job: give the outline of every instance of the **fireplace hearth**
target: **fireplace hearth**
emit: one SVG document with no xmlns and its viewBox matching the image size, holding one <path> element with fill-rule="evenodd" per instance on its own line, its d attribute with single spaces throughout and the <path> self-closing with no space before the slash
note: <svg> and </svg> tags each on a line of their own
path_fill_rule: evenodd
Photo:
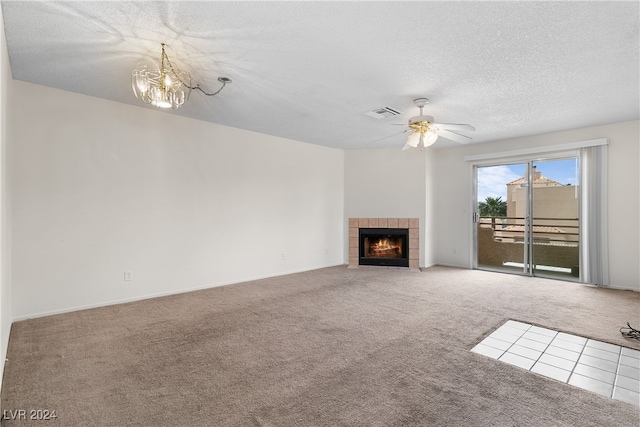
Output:
<svg viewBox="0 0 640 427">
<path fill-rule="evenodd" d="M 408 242 L 409 230 L 397 228 L 359 228 L 359 246 L 360 250 L 359 257 L 359 265 L 365 265 L 408 267 L 409 267 L 408 248 Z"/>
</svg>

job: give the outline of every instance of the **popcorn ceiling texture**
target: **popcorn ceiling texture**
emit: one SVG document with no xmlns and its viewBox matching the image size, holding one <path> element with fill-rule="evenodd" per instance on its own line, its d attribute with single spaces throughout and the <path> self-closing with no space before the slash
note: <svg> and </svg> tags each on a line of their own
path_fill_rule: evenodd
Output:
<svg viewBox="0 0 640 427">
<path fill-rule="evenodd" d="M 159 57 L 160 42 L 167 43 L 169 57 L 193 73 L 194 81 L 211 91 L 219 88 L 218 76 L 228 76 L 234 83 L 213 99 L 196 92 L 182 109 L 168 112 L 277 136 L 339 148 L 402 147 L 406 136 L 391 123 L 402 123 L 418 113 L 411 100 L 425 96 L 431 100 L 424 111 L 441 123 L 467 123 L 475 126 L 474 143 L 637 119 L 639 115 L 639 2 L 542 2 L 37 2 L 2 2 L 12 74 L 16 79 L 140 106 L 130 88 L 131 70 L 142 56 Z M 401 110 L 403 115 L 382 120 L 366 116 L 366 112 L 385 106 Z M 435 148 L 457 145 L 441 138 Z"/>
</svg>

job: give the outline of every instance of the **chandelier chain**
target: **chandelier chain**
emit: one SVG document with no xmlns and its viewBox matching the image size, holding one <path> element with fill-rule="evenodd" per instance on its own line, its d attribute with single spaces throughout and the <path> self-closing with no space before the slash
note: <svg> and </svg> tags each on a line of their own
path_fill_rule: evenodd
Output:
<svg viewBox="0 0 640 427">
<path fill-rule="evenodd" d="M 198 90 L 202 93 L 207 96 L 214 96 L 221 92 L 227 84 L 227 79 L 221 79 L 222 85 L 216 92 L 210 93 L 201 88 L 199 84 L 192 86 L 184 82 L 180 76 L 180 73 L 176 72 L 173 65 L 165 51 L 165 43 L 161 43 L 162 47 L 162 59 L 166 61 L 169 65 L 169 67 L 174 74 L 183 85 L 190 90 Z"/>
</svg>

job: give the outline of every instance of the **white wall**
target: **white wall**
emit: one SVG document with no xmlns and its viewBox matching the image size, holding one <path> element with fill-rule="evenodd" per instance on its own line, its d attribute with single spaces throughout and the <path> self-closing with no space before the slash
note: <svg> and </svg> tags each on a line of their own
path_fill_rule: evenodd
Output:
<svg viewBox="0 0 640 427">
<path fill-rule="evenodd" d="M 7 341 L 11 318 L 19 319 L 334 265 L 346 262 L 347 233 L 346 217 L 419 217 L 421 226 L 421 267 L 440 264 L 470 268 L 472 241 L 470 215 L 471 169 L 463 156 L 609 137 L 609 226 L 610 278 L 612 286 L 640 290 L 638 204 L 640 185 L 637 166 L 639 138 L 637 121 L 443 150 L 336 150 L 207 123 L 159 112 L 11 80 L 5 61 L 2 84 L 21 96 L 12 97 L 7 119 L 10 162 L 12 199 L 7 200 L 7 179 L 3 179 L 3 261 L 0 312 L 2 340 Z M 252 233 L 261 236 L 259 245 L 248 244 Z M 134 273 L 132 282 L 122 280 L 125 270 Z"/>
<path fill-rule="evenodd" d="M 10 67 L 6 44 L 2 11 L 0 7 L 0 386 L 2 381 L 12 320 L 11 303 L 11 242 L 10 191 L 7 156 L 7 112 L 8 100 L 12 99 L 9 92 L 11 88 L 12 80 Z"/>
<path fill-rule="evenodd" d="M 471 268 L 472 244 L 471 202 L 472 194 L 472 167 L 463 159 L 466 155 L 495 153 L 537 146 L 545 146 L 603 138 L 609 138 L 608 161 L 608 235 L 610 287 L 640 290 L 640 271 L 638 267 L 640 256 L 639 200 L 637 196 L 640 192 L 640 177 L 638 165 L 640 141 L 639 120 L 622 123 L 578 129 L 541 135 L 434 151 L 435 172 L 439 177 L 434 194 L 438 204 L 436 211 L 436 260 L 437 264 Z"/>
<path fill-rule="evenodd" d="M 420 243 L 424 245 L 424 250 L 421 246 L 421 252 L 424 256 L 422 267 L 429 267 L 436 264 L 436 243 L 435 232 L 438 227 L 436 213 L 438 208 L 439 202 L 436 195 L 435 190 L 439 184 L 439 180 L 435 172 L 435 155 L 427 150 L 425 177 L 426 175 L 425 192 L 425 217 L 424 226 L 422 230 L 423 238 Z"/>
<path fill-rule="evenodd" d="M 212 124 L 165 113 L 16 81 L 14 90 L 21 95 L 12 102 L 9 116 L 13 190 L 13 318 L 17 319 L 289 273 L 343 263 L 344 162 L 343 151 Z M 133 273 L 133 281 L 123 281 L 125 270 Z"/>
<path fill-rule="evenodd" d="M 431 150 L 411 150 L 403 151 L 396 149 L 374 149 L 370 150 L 345 150 L 345 227 L 344 231 L 345 235 L 344 248 L 347 255 L 348 238 L 347 219 L 351 217 L 390 218 L 419 218 L 421 230 L 420 247 L 420 266 L 429 266 L 433 264 L 431 246 L 429 242 L 433 239 L 431 219 L 432 210 L 427 210 L 427 195 L 431 190 L 431 178 L 427 171 L 428 157 Z"/>
</svg>

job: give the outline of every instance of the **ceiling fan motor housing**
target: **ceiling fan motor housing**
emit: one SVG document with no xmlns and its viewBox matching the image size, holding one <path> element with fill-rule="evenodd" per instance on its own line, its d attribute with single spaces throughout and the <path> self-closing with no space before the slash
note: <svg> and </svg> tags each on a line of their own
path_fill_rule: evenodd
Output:
<svg viewBox="0 0 640 427">
<path fill-rule="evenodd" d="M 409 120 L 409 124 L 415 123 L 418 122 L 427 122 L 434 123 L 434 118 L 433 116 L 423 115 L 418 115 L 420 116 L 415 116 L 410 118 Z"/>
<path fill-rule="evenodd" d="M 409 119 L 409 128 L 416 132 L 424 133 L 428 131 L 430 125 L 434 122 L 434 118 L 432 116 L 420 115 L 421 116 L 416 116 Z"/>
</svg>

